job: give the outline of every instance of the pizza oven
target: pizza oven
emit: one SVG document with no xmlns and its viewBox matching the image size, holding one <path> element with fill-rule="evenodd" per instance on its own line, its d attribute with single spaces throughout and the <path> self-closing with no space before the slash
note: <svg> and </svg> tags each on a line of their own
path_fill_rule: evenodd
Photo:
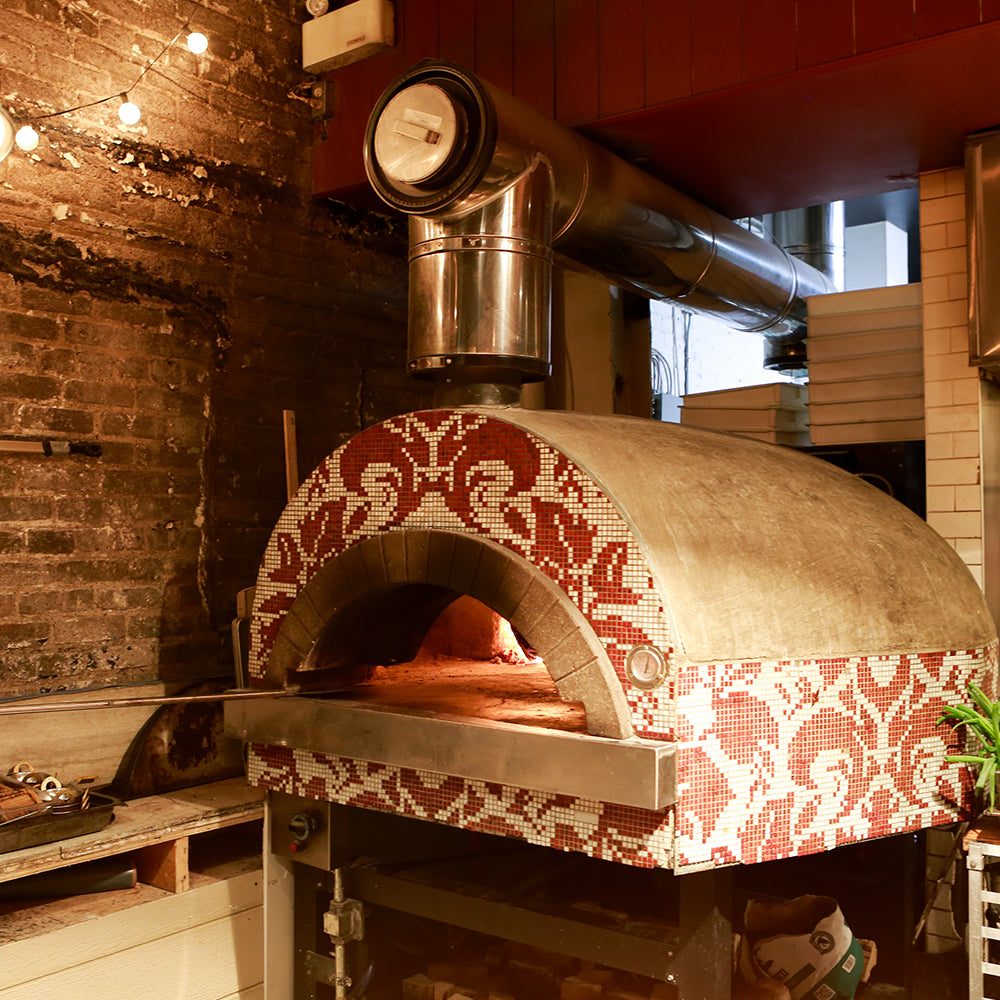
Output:
<svg viewBox="0 0 1000 1000">
<path fill-rule="evenodd" d="M 672 298 L 764 335 L 777 368 L 803 364 L 804 296 L 828 290 L 823 276 L 447 63 L 426 63 L 392 83 L 373 111 L 366 148 L 371 179 L 385 201 L 411 216 L 410 371 L 437 384 L 438 405 L 370 427 L 329 456 L 301 487 L 274 528 L 257 580 L 251 621 L 250 680 L 282 696 L 227 704 L 227 729 L 247 741 L 249 780 L 270 791 L 269 956 L 287 949 L 292 977 L 272 957 L 267 998 L 366 994 L 363 912 L 407 913 L 606 964 L 666 985 L 687 1000 L 715 998 L 728 988 L 725 880 L 731 867 L 802 855 L 953 821 L 964 792 L 943 756 L 947 735 L 934 726 L 944 703 L 963 699 L 968 681 L 994 685 L 997 637 L 979 588 L 952 549 L 919 518 L 869 484 L 792 449 L 650 420 L 518 407 L 520 385 L 547 372 L 549 282 L 555 255 L 649 295 Z M 504 894 L 575 862 L 572 893 L 593 878 L 594 896 L 562 908 Z M 611 870 L 638 900 L 661 899 L 672 930 L 595 901 Z"/>
</svg>

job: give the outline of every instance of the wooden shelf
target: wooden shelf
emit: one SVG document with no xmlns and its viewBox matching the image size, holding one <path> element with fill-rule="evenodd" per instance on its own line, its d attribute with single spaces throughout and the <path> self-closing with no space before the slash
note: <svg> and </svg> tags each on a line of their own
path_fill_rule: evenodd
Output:
<svg viewBox="0 0 1000 1000">
<path fill-rule="evenodd" d="M 1000 845 L 1000 815 L 993 813 L 987 813 L 979 816 L 966 833 L 963 839 L 963 849 L 968 851 L 970 843 L 982 843 L 994 845 Z"/>
<path fill-rule="evenodd" d="M 263 815 L 263 792 L 247 785 L 243 776 L 131 801 L 115 808 L 114 819 L 103 831 L 0 854 L 0 883 L 88 861 L 133 852 L 141 882 L 174 892 L 184 892 L 190 887 L 189 856 L 189 837 L 261 819 Z"/>
<path fill-rule="evenodd" d="M 263 794 L 240 777 L 140 799 L 116 807 L 113 821 L 102 831 L 0 855 L 0 882 L 121 855 L 123 867 L 134 864 L 141 880 L 132 888 L 52 898 L 28 898 L 28 892 L 0 903 L 0 1000 L 41 1000 L 64 995 L 90 1000 L 116 995 L 151 1000 L 168 995 L 200 1000 L 263 1000 L 263 957 L 261 845 Z"/>
</svg>

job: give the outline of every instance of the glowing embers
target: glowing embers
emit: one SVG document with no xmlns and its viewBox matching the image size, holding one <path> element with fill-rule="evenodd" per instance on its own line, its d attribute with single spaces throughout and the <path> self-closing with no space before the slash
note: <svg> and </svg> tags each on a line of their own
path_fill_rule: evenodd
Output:
<svg viewBox="0 0 1000 1000">
<path fill-rule="evenodd" d="M 405 662 L 372 666 L 369 678 L 351 689 L 350 698 L 360 703 L 388 705 L 441 715 L 479 718 L 498 722 L 586 733 L 586 716 L 581 704 L 563 702 L 542 660 L 520 643 L 508 621 L 467 594 L 447 605 L 430 627 L 414 658 Z"/>
</svg>

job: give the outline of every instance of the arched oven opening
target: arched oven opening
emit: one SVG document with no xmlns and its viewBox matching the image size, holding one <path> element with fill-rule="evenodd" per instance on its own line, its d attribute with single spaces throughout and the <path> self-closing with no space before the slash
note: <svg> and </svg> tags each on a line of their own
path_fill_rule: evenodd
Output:
<svg viewBox="0 0 1000 1000">
<path fill-rule="evenodd" d="M 357 543 L 327 562 L 306 584 L 284 618 L 267 665 L 267 680 L 304 694 L 347 690 L 361 702 L 530 725 L 620 739 L 633 736 L 628 704 L 620 681 L 601 642 L 581 612 L 541 569 L 491 540 L 450 531 L 401 530 Z M 531 652 L 527 654 L 515 636 L 522 636 Z"/>
<path fill-rule="evenodd" d="M 320 634 L 304 665 L 311 670 L 293 671 L 288 680 L 294 686 L 300 677 L 307 684 L 323 677 L 332 685 L 350 682 L 352 696 L 365 704 L 389 706 L 517 725 L 536 726 L 586 734 L 586 713 L 582 703 L 564 701 L 543 660 L 503 617 L 473 597 L 430 585 L 408 584 L 369 593 L 334 616 Z"/>
</svg>

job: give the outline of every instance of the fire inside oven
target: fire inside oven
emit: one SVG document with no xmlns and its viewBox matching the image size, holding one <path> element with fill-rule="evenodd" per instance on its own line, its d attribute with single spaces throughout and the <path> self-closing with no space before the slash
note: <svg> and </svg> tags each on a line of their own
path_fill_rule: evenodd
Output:
<svg viewBox="0 0 1000 1000">
<path fill-rule="evenodd" d="M 921 520 L 868 484 L 794 450 L 645 419 L 520 409 L 519 386 L 547 371 L 547 302 L 554 249 L 628 287 L 718 313 L 734 325 L 765 332 L 773 366 L 793 371 L 804 364 L 804 295 L 829 290 L 823 277 L 454 67 L 423 63 L 391 86 L 374 110 L 366 151 L 373 184 L 386 201 L 411 215 L 410 372 L 437 381 L 440 406 L 370 427 L 331 455 L 304 483 L 274 528 L 255 587 L 249 664 L 250 682 L 298 695 L 227 704 L 226 729 L 248 743 L 248 779 L 269 791 L 268 1000 L 294 996 L 404 994 L 422 1000 L 470 991 L 476 996 L 712 1000 L 728 994 L 728 882 L 733 866 L 752 866 L 954 821 L 964 794 L 935 723 L 945 702 L 961 700 L 969 680 L 993 688 L 998 640 L 980 589 L 953 550 Z M 458 648 L 441 639 L 464 616 Z"/>
<path fill-rule="evenodd" d="M 344 686 L 341 663 L 347 646 L 367 635 L 366 648 L 350 655 L 354 696 L 366 703 L 462 717 L 468 717 L 582 733 L 589 731 L 583 705 L 564 702 L 540 657 L 505 619 L 476 599 L 444 588 L 417 585 L 395 588 L 370 603 L 348 626 L 339 618 L 324 631 L 314 648 L 315 673 L 293 672 L 289 678 L 311 684 L 326 682 Z M 433 616 L 429 629 L 424 623 Z"/>
</svg>

